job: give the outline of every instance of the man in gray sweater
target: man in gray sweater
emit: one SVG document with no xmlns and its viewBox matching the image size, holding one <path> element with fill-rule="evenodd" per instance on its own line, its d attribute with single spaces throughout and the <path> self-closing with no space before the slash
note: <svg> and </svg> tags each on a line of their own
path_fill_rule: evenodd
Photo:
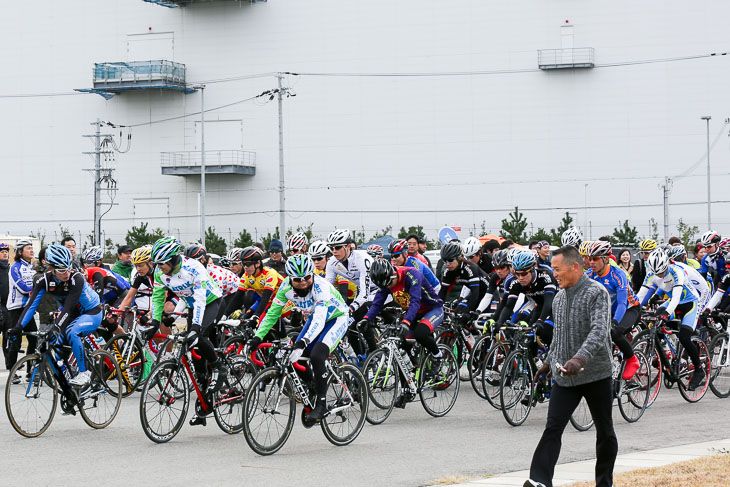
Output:
<svg viewBox="0 0 730 487">
<path fill-rule="evenodd" d="M 530 470 L 530 479 L 524 483 L 524 487 L 552 486 L 552 479 L 561 448 L 561 437 L 570 417 L 584 396 L 587 402 L 596 428 L 596 487 L 612 487 L 613 472 L 618 446 L 612 420 L 613 387 L 612 383 L 611 303 L 607 291 L 601 284 L 586 277 L 583 271 L 582 258 L 575 248 L 563 247 L 553 253 L 553 271 L 561 289 L 554 299 L 552 315 L 555 323 L 553 338 L 547 360 L 538 373 L 539 377 L 551 370 L 555 381 L 551 393 L 546 427 L 534 453 Z"/>
</svg>

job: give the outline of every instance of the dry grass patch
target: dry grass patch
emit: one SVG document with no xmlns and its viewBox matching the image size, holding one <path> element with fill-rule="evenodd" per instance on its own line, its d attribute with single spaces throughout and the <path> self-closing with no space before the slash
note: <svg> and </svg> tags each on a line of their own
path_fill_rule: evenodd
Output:
<svg viewBox="0 0 730 487">
<path fill-rule="evenodd" d="M 487 478 L 493 476 L 492 474 L 487 474 L 482 476 L 474 477 L 470 477 L 462 475 L 453 475 L 437 479 L 424 484 L 427 487 L 441 485 L 449 485 L 465 483 L 475 480 Z"/>
<path fill-rule="evenodd" d="M 619 487 L 662 487 L 666 486 L 679 487 L 726 487 L 730 482 L 730 454 L 723 453 L 659 467 L 636 470 L 616 474 L 614 478 L 614 486 Z M 595 482 L 581 482 L 571 484 L 566 487 L 593 487 Z"/>
</svg>

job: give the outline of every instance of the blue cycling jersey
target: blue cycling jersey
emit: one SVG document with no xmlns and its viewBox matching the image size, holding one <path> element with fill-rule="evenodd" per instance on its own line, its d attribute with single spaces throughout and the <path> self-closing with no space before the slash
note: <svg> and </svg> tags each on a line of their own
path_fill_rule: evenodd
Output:
<svg viewBox="0 0 730 487">
<path fill-rule="evenodd" d="M 717 276 L 718 281 L 726 274 L 726 264 L 724 256 L 720 250 L 715 253 L 705 255 L 702 259 L 700 267 L 698 271 L 701 275 L 706 277 L 709 271 L 713 271 Z"/>
<path fill-rule="evenodd" d="M 414 256 L 409 255 L 406 259 L 405 266 L 408 267 L 412 267 L 420 271 L 423 275 L 427 282 L 435 289 L 440 285 L 440 282 L 431 269 L 427 264 L 425 264 Z"/>
<path fill-rule="evenodd" d="M 47 272 L 40 278 L 36 280 L 30 299 L 26 305 L 21 316 L 20 324 L 23 329 L 33 317 L 46 292 L 53 297 L 61 308 L 61 314 L 56 323 L 62 328 L 78 316 L 92 311 L 99 312 L 100 301 L 98 295 L 86 281 L 81 273 L 75 272 L 69 277 L 68 281 L 59 281 L 51 272 Z"/>
<path fill-rule="evenodd" d="M 613 316 L 617 323 L 621 321 L 627 309 L 639 305 L 639 303 L 634 294 L 629 284 L 628 278 L 625 272 L 611 265 L 606 265 L 603 274 L 599 275 L 589 268 L 586 272 L 586 276 L 602 284 L 607 290 L 611 299 Z"/>
</svg>

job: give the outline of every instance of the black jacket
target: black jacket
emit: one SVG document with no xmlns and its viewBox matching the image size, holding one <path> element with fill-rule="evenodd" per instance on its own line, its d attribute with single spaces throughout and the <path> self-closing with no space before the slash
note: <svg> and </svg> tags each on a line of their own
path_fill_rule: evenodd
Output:
<svg viewBox="0 0 730 487">
<path fill-rule="evenodd" d="M 6 260 L 0 260 L 0 306 L 6 306 L 7 301 L 9 293 L 9 262 Z"/>
</svg>

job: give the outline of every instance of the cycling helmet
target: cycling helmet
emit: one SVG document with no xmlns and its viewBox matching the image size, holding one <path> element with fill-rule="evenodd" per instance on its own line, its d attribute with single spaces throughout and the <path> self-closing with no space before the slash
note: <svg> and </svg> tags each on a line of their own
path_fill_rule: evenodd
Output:
<svg viewBox="0 0 730 487">
<path fill-rule="evenodd" d="M 730 251 L 730 238 L 725 238 L 727 239 L 723 239 L 719 244 L 719 248 L 724 251 Z"/>
<path fill-rule="evenodd" d="M 464 256 L 468 258 L 475 256 L 481 249 L 481 242 L 477 238 L 472 236 L 466 239 L 463 244 L 463 248 Z"/>
<path fill-rule="evenodd" d="M 140 264 L 151 261 L 152 245 L 145 245 L 134 250 L 131 255 L 131 264 Z"/>
<path fill-rule="evenodd" d="M 306 235 L 302 232 L 298 232 L 290 236 L 287 241 L 287 247 L 289 251 L 297 251 L 302 250 L 306 247 L 308 243 L 308 239 Z"/>
<path fill-rule="evenodd" d="M 288 277 L 293 278 L 301 278 L 313 275 L 314 271 L 314 265 L 310 256 L 305 254 L 296 254 L 286 260 L 285 270 Z"/>
<path fill-rule="evenodd" d="M 57 244 L 52 244 L 47 248 L 45 258 L 46 262 L 55 269 L 68 269 L 72 267 L 73 259 L 70 251 L 64 246 Z"/>
<path fill-rule="evenodd" d="M 588 249 L 593 242 L 591 241 L 582 241 L 578 247 L 578 251 L 581 256 L 587 256 L 587 253 Z"/>
<path fill-rule="evenodd" d="M 206 256 L 207 252 L 205 248 L 202 244 L 198 243 L 194 243 L 187 246 L 184 253 L 186 257 L 192 258 L 198 260 Z"/>
<path fill-rule="evenodd" d="M 649 239 L 645 239 L 640 242 L 639 247 L 640 251 L 643 252 L 650 252 L 656 249 L 658 245 L 656 241 L 657 240 Z"/>
<path fill-rule="evenodd" d="M 0 243 L 0 251 L 5 250 L 9 250 L 9 245 L 6 243 Z"/>
<path fill-rule="evenodd" d="M 508 264 L 508 251 L 504 250 L 496 250 L 492 255 L 492 264 L 495 268 L 502 267 L 506 267 Z"/>
<path fill-rule="evenodd" d="M 228 251 L 225 257 L 230 263 L 240 262 L 240 257 L 243 250 L 243 249 L 238 247 L 234 247 Z"/>
<path fill-rule="evenodd" d="M 651 252 L 646 262 L 647 269 L 654 274 L 660 274 L 666 272 L 669 266 L 669 257 L 665 251 L 661 249 L 656 249 Z"/>
<path fill-rule="evenodd" d="M 386 259 L 379 258 L 374 260 L 369 272 L 370 277 L 373 283 L 380 288 L 384 288 L 389 286 L 395 273 L 395 270 L 392 264 Z"/>
<path fill-rule="evenodd" d="M 463 255 L 463 250 L 460 242 L 452 240 L 443 246 L 440 251 L 440 255 L 443 260 L 453 260 L 458 258 Z"/>
<path fill-rule="evenodd" d="M 583 240 L 583 235 L 581 231 L 576 227 L 569 227 L 561 236 L 561 242 L 562 246 L 567 246 L 578 247 Z"/>
<path fill-rule="evenodd" d="M 349 229 L 337 229 L 330 233 L 327 238 L 327 244 L 331 246 L 334 245 L 338 245 L 347 244 L 351 242 L 351 233 Z"/>
<path fill-rule="evenodd" d="M 514 270 L 518 271 L 527 270 L 531 269 L 536 266 L 537 262 L 534 252 L 527 252 L 523 251 L 515 254 L 512 259 L 512 266 Z"/>
<path fill-rule="evenodd" d="M 394 240 L 389 243 L 388 248 L 389 252 L 392 256 L 396 256 L 401 254 L 407 252 L 407 242 L 404 238 L 399 240 Z"/>
<path fill-rule="evenodd" d="M 722 239 L 720 235 L 716 231 L 711 230 L 704 233 L 701 237 L 700 242 L 703 246 L 707 246 L 720 243 Z"/>
<path fill-rule="evenodd" d="M 154 264 L 161 264 L 167 262 L 180 254 L 181 244 L 175 237 L 167 236 L 156 241 L 152 249 L 152 259 Z"/>
<path fill-rule="evenodd" d="M 24 247 L 31 245 L 33 245 L 31 241 L 27 239 L 23 239 L 16 241 L 15 246 L 16 255 L 20 255 Z"/>
<path fill-rule="evenodd" d="M 259 248 L 255 246 L 250 246 L 243 249 L 240 255 L 240 259 L 242 262 L 251 261 L 258 261 L 263 260 L 264 252 Z"/>
<path fill-rule="evenodd" d="M 313 257 L 323 256 L 327 256 L 330 252 L 328 245 L 323 240 L 318 240 L 311 243 L 308 250 L 309 255 Z"/>
<path fill-rule="evenodd" d="M 373 258 L 382 258 L 384 255 L 384 250 L 382 246 L 376 244 L 372 244 L 367 247 L 366 252 Z"/>
<path fill-rule="evenodd" d="M 512 264 L 512 260 L 516 254 L 523 251 L 523 249 L 518 247 L 514 247 L 509 249 L 504 250 L 507 254 L 507 263 L 510 267 Z"/>
<path fill-rule="evenodd" d="M 680 259 L 687 256 L 687 253 L 686 248 L 682 245 L 676 245 L 671 248 L 671 253 L 670 251 L 669 255 L 672 260 Z"/>
<path fill-rule="evenodd" d="M 102 259 L 103 251 L 101 247 L 97 246 L 93 246 L 83 251 L 81 258 L 83 264 L 93 264 L 98 262 Z"/>
<path fill-rule="evenodd" d="M 595 241 L 592 241 L 587 247 L 585 255 L 591 257 L 608 257 L 611 253 L 612 248 L 610 242 L 599 240 Z"/>
</svg>

